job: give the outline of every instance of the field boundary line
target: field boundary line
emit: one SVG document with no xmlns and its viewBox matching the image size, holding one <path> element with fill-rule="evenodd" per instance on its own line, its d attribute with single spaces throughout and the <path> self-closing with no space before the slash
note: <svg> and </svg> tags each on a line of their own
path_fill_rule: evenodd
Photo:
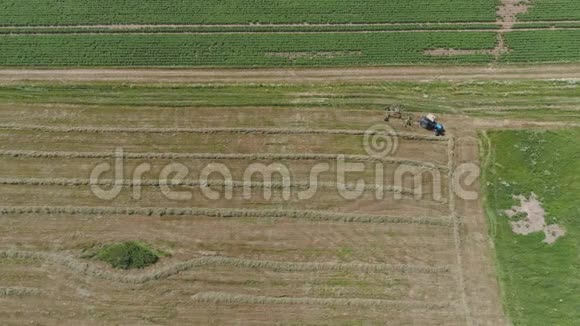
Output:
<svg viewBox="0 0 580 326">
<path fill-rule="evenodd" d="M 448 143 L 448 165 L 449 193 L 449 209 L 453 225 L 454 250 L 456 254 L 458 287 L 461 298 L 461 305 L 466 323 L 467 326 L 473 325 L 470 310 L 467 301 L 467 296 L 465 290 L 465 281 L 463 273 L 463 260 L 461 252 L 462 245 L 461 242 L 461 226 L 462 222 L 457 213 L 455 199 L 454 177 L 455 159 L 455 140 L 454 136 L 450 136 L 450 139 Z"/>
<path fill-rule="evenodd" d="M 22 131 L 24 130 L 50 132 L 67 132 L 108 133 L 166 133 L 170 134 L 177 133 L 206 134 L 217 134 L 221 133 L 228 134 L 257 134 L 276 135 L 280 134 L 287 135 L 299 135 L 303 134 L 316 135 L 346 135 L 361 136 L 367 135 L 385 134 L 389 136 L 396 136 L 404 139 L 415 140 L 448 141 L 448 137 L 439 137 L 406 132 L 387 132 L 376 130 L 372 130 L 324 129 L 302 129 L 298 128 L 294 129 L 286 128 L 153 128 L 137 127 L 133 128 L 119 127 L 89 127 L 85 126 L 81 127 L 49 126 L 37 125 L 13 124 L 0 124 L 0 129 L 5 129 Z"/>
<path fill-rule="evenodd" d="M 204 27 L 208 28 L 217 27 L 250 27 L 254 28 L 265 27 L 313 27 L 368 26 L 393 26 L 424 25 L 428 26 L 437 25 L 483 25 L 487 24 L 494 25 L 502 25 L 496 20 L 488 21 L 452 22 L 395 22 L 341 23 L 309 23 L 307 24 L 299 22 L 295 23 L 282 23 L 278 24 L 274 23 L 246 24 L 107 24 L 85 25 L 36 25 L 32 26 L 24 25 L 1 25 L 0 29 L 63 29 L 70 28 L 89 29 L 93 28 L 112 29 L 132 29 L 155 28 L 171 28 Z M 520 23 L 533 24 L 562 23 L 580 23 L 580 20 L 531 20 L 529 21 L 519 21 Z"/>
<path fill-rule="evenodd" d="M 109 32 L 96 32 L 92 31 L 82 32 L 60 33 L 48 33 L 44 32 L 34 33 L 20 33 L 0 34 L 0 37 L 7 37 L 22 36 L 24 37 L 58 35 L 64 36 L 87 35 L 106 35 L 110 36 L 115 35 L 265 35 L 288 34 L 294 35 L 309 34 L 360 34 L 383 33 L 389 34 L 392 33 L 465 33 L 474 32 L 478 33 L 485 32 L 496 33 L 497 31 L 508 32 L 512 30 L 484 29 L 416 29 L 412 30 L 375 30 L 335 31 L 246 31 L 227 31 L 205 32 L 150 32 L 130 31 L 121 33 Z M 547 28 L 530 28 L 532 29 L 523 28 L 517 30 L 524 31 L 555 30 L 578 30 L 578 27 L 562 28 Z"/>
<path fill-rule="evenodd" d="M 224 218 L 254 217 L 261 218 L 281 218 L 302 219 L 314 221 L 329 221 L 351 223 L 373 223 L 414 224 L 450 227 L 454 224 L 450 217 L 402 217 L 382 215 L 342 213 L 326 211 L 279 209 L 241 209 L 219 208 L 170 208 L 136 207 L 132 208 L 126 207 L 106 207 L 66 206 L 10 206 L 8 207 L 0 207 L 0 215 L 25 215 L 29 214 L 42 215 L 53 215 L 57 214 L 74 215 L 123 215 L 166 216 L 197 217 L 202 216 Z"/>
<path fill-rule="evenodd" d="M 81 186 L 102 185 L 106 186 L 121 185 L 131 187 L 141 186 L 148 187 L 158 187 L 162 185 L 172 186 L 207 187 L 257 188 L 285 189 L 286 187 L 304 190 L 310 189 L 311 185 L 309 181 L 293 182 L 287 185 L 282 182 L 259 182 L 253 181 L 249 182 L 239 181 L 234 181 L 228 182 L 220 180 L 210 180 L 206 181 L 186 180 L 177 181 L 171 180 L 138 180 L 124 179 L 120 180 L 110 179 L 100 179 L 94 182 L 90 179 L 72 178 L 0 178 L 0 185 L 23 185 L 46 186 Z M 378 190 L 406 195 L 415 195 L 415 191 L 411 189 L 387 185 L 369 184 L 365 184 L 363 189 L 366 191 L 376 191 Z M 357 184 L 344 184 L 333 182 L 319 182 L 315 184 L 322 189 L 339 189 L 336 187 L 343 187 L 348 190 L 356 189 Z"/>
<path fill-rule="evenodd" d="M 338 27 L 369 26 L 409 26 L 418 25 L 433 26 L 439 25 L 443 26 L 466 25 L 497 25 L 496 21 L 479 21 L 475 22 L 418 22 L 398 23 L 394 22 L 360 23 L 282 23 L 278 24 L 274 23 L 246 24 L 118 24 L 82 25 L 36 25 L 32 26 L 24 25 L 1 25 L 0 29 L 70 29 L 74 28 L 83 29 L 106 29 L 117 30 L 158 28 L 242 28 L 246 27 L 251 28 L 259 28 L 263 27 L 267 28 L 280 27 Z M 572 21 L 554 21 L 560 23 L 574 23 L 579 21 L 570 20 Z M 537 23 L 548 23 L 546 22 L 538 21 Z M 533 20 L 529 23 L 535 23 Z"/>
<path fill-rule="evenodd" d="M 136 273 L 117 272 L 101 268 L 95 263 L 85 261 L 63 253 L 25 251 L 17 250 L 5 250 L 0 252 L 0 257 L 5 258 L 39 260 L 48 261 L 54 264 L 59 264 L 74 272 L 112 281 L 134 284 L 140 284 L 163 279 L 203 266 L 229 266 L 254 269 L 265 269 L 277 272 L 307 272 L 328 271 L 335 272 L 350 271 L 374 273 L 423 273 L 427 274 L 446 273 L 450 270 L 450 266 L 424 266 L 357 263 L 320 263 L 279 261 L 244 259 L 219 256 L 208 256 L 175 263 L 149 271 Z"/>
<path fill-rule="evenodd" d="M 487 32 L 504 34 L 519 31 L 525 32 L 538 31 L 555 31 L 580 30 L 580 27 L 548 27 L 525 28 L 475 29 L 416 29 L 394 30 L 355 30 L 307 31 L 230 31 L 173 31 L 162 31 L 152 32 L 140 31 L 114 32 L 76 31 L 68 33 L 49 33 L 45 32 L 31 33 L 16 33 L 0 34 L 0 37 L 27 36 L 40 36 L 59 35 L 63 36 L 86 35 L 185 35 L 265 35 L 288 34 L 294 35 L 309 34 L 369 34 L 414 33 L 471 33 L 469 32 L 480 33 Z M 494 49 L 481 51 L 497 52 Z"/>
<path fill-rule="evenodd" d="M 202 153 L 183 153 L 143 152 L 141 153 L 123 153 L 123 159 L 200 159 L 223 160 L 247 160 L 278 161 L 291 160 L 302 161 L 325 160 L 334 160 L 343 159 L 347 161 L 366 162 L 377 162 L 402 164 L 446 171 L 449 167 L 442 165 L 429 162 L 389 157 L 384 158 L 365 155 L 322 154 L 318 153 L 312 154 L 307 153 L 297 154 L 289 154 L 267 153 L 245 154 Z M 83 152 L 49 151 L 17 150 L 0 150 L 0 156 L 34 158 L 67 158 L 71 159 L 76 158 L 113 159 L 119 156 L 114 152 Z"/>
<path fill-rule="evenodd" d="M 449 306 L 449 303 L 394 300 L 371 299 L 357 298 L 324 298 L 302 297 L 280 297 L 258 296 L 242 294 L 235 294 L 224 292 L 201 292 L 191 296 L 195 302 L 204 303 L 235 304 L 255 304 L 262 305 L 273 304 L 298 305 L 344 306 L 369 307 L 409 308 L 422 309 L 428 310 L 435 309 L 443 309 Z"/>
</svg>

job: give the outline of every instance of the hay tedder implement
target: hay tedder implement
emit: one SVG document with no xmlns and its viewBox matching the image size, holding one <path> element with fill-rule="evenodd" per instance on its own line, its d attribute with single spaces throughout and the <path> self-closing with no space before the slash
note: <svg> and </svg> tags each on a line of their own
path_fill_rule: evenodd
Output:
<svg viewBox="0 0 580 326">
<path fill-rule="evenodd" d="M 392 119 L 399 119 L 403 121 L 403 125 L 406 129 L 413 126 L 413 121 L 417 121 L 421 127 L 430 131 L 434 131 L 436 136 L 444 136 L 446 131 L 442 123 L 437 122 L 437 117 L 433 114 L 428 114 L 422 117 L 417 120 L 411 113 L 407 113 L 405 108 L 399 104 L 393 104 L 386 108 L 385 113 L 384 121 L 388 122 Z"/>
</svg>

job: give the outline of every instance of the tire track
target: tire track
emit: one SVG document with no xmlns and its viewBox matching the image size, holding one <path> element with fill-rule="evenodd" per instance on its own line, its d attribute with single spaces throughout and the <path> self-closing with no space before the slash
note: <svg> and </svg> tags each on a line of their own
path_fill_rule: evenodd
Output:
<svg viewBox="0 0 580 326">
<path fill-rule="evenodd" d="M 84 261 L 67 254 L 59 253 L 10 250 L 0 251 L 0 258 L 39 260 L 62 266 L 75 273 L 123 283 L 140 284 L 165 279 L 183 272 L 206 266 L 227 266 L 254 269 L 265 269 L 277 272 L 343 272 L 348 271 L 366 273 L 405 273 L 437 274 L 450 272 L 449 266 L 436 266 L 432 267 L 426 266 L 357 263 L 322 263 L 257 260 L 234 258 L 218 256 L 207 256 L 176 263 L 150 271 L 137 273 L 129 273 L 104 269 L 93 263 Z"/>
</svg>

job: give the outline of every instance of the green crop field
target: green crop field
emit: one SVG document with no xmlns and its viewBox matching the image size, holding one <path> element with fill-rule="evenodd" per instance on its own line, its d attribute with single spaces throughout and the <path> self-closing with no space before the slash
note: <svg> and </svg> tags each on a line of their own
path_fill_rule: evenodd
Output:
<svg viewBox="0 0 580 326">
<path fill-rule="evenodd" d="M 490 55 L 442 56 L 426 56 L 423 51 L 434 48 L 492 49 L 495 43 L 495 34 L 483 32 L 463 33 L 426 32 L 421 33 L 309 34 L 305 35 L 291 34 L 164 35 L 28 35 L 4 36 L 0 44 L 0 64 L 9 66 L 26 65 L 67 66 L 271 66 L 298 65 L 372 65 L 421 62 L 430 63 L 445 62 L 450 63 L 482 63 L 490 60 Z"/>
<path fill-rule="evenodd" d="M 90 1 L 66 0 L 57 2 L 48 0 L 11 0 L 0 3 L 0 25 L 38 25 L 121 24 L 207 24 L 288 23 L 337 23 L 402 22 L 439 22 L 494 21 L 496 0 L 388 0 L 366 0 L 355 3 L 347 0 L 326 0 L 312 1 L 304 0 L 284 1 L 268 0 L 264 1 L 256 0 L 247 1 L 235 0 L 213 1 L 186 0 L 178 1 L 140 1 L 136 0 L 120 1 L 110 0 L 102 1 L 88 0 Z"/>
<path fill-rule="evenodd" d="M 506 39 L 512 51 L 504 55 L 502 59 L 507 62 L 557 62 L 576 61 L 580 60 L 580 30 L 568 30 L 546 31 L 516 31 L 506 34 Z"/>
<path fill-rule="evenodd" d="M 577 3 L 569 0 L 547 1 L 540 0 L 515 5 L 497 0 L 366 0 L 355 3 L 342 0 L 304 1 L 243 1 L 239 0 L 211 1 L 85 1 L 11 0 L 0 3 L 0 66 L 24 66 L 69 67 L 73 66 L 186 67 L 377 66 L 419 64 L 454 64 L 575 62 L 579 60 L 580 42 Z M 514 20 L 516 25 L 501 28 L 502 22 Z"/>
<path fill-rule="evenodd" d="M 578 1 L 574 0 L 532 0 L 532 3 L 528 12 L 521 15 L 521 19 L 526 21 L 541 20 L 546 21 L 569 20 L 576 20 L 580 19 L 580 10 L 578 10 Z"/>
</svg>

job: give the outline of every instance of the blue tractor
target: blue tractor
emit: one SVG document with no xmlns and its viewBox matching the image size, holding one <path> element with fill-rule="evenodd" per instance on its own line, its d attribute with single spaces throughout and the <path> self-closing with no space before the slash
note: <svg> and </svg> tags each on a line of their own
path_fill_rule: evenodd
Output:
<svg viewBox="0 0 580 326">
<path fill-rule="evenodd" d="M 441 124 L 436 121 L 436 116 L 432 114 L 427 114 L 429 115 L 424 116 L 419 120 L 420 126 L 430 131 L 434 131 L 436 136 L 444 136 L 445 134 L 445 127 Z"/>
</svg>

